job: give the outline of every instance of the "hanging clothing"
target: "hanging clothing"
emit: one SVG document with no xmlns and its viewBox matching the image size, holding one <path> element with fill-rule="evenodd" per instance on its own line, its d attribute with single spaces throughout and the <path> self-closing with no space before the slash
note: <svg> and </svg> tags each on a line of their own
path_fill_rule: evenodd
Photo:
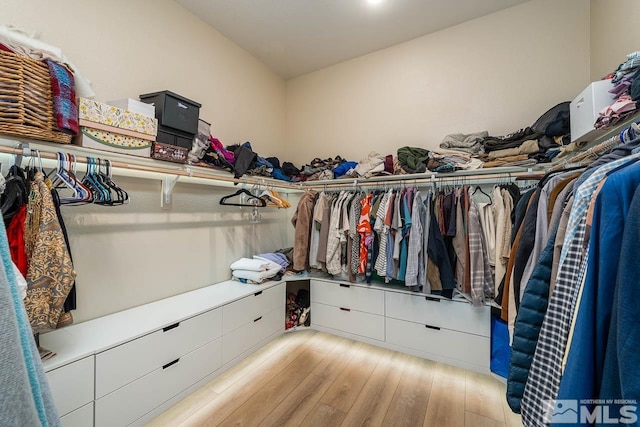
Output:
<svg viewBox="0 0 640 427">
<path fill-rule="evenodd" d="M 326 266 L 328 274 L 336 275 L 341 272 L 340 247 L 340 242 L 341 232 L 339 223 L 342 213 L 343 204 L 349 193 L 342 191 L 337 200 L 332 207 L 327 246 L 327 262 Z"/>
<path fill-rule="evenodd" d="M 484 305 L 485 301 L 492 298 L 494 289 L 493 284 L 493 279 L 488 259 L 487 249 L 482 238 L 483 237 L 478 210 L 475 203 L 470 204 L 468 223 L 468 229 L 471 279 L 470 280 L 470 291 L 472 298 L 472 302 L 474 306 L 480 306 Z"/>
<path fill-rule="evenodd" d="M 374 229 L 378 234 L 378 240 L 379 248 L 375 263 L 375 271 L 381 278 L 386 276 L 387 253 L 387 235 L 389 231 L 389 227 L 386 223 L 387 215 L 389 206 L 389 202 L 391 198 L 391 192 L 384 193 L 384 195 L 377 212 L 375 226 L 374 224 Z"/>
<path fill-rule="evenodd" d="M 295 227 L 294 246 L 293 269 L 297 271 L 307 270 L 309 259 L 309 252 L 310 238 L 313 209 L 318 193 L 314 190 L 307 190 L 301 198 L 291 221 L 293 226 Z"/>
<path fill-rule="evenodd" d="M 14 215 L 9 224 L 6 231 L 8 236 L 12 260 L 16 265 L 23 276 L 26 276 L 28 269 L 28 259 L 25 250 L 24 229 L 26 217 L 27 206 L 23 205 L 15 215 Z"/>
<path fill-rule="evenodd" d="M 362 207 L 357 229 L 360 236 L 359 266 L 358 273 L 363 274 L 366 272 L 367 262 L 367 258 L 369 250 L 369 245 L 372 239 L 372 230 L 369 217 L 372 203 L 373 195 L 369 193 L 361 202 Z"/>
<path fill-rule="evenodd" d="M 578 291 L 586 270 L 586 261 L 584 254 L 585 223 L 588 205 L 592 195 L 601 180 L 608 172 L 626 163 L 639 159 L 637 154 L 603 165 L 592 173 L 578 188 L 575 197 L 563 248 L 560 258 L 560 265 L 555 287 L 550 299 L 546 315 L 541 329 L 540 336 L 525 388 L 522 403 L 523 423 L 540 424 L 544 414 L 543 401 L 557 398 L 556 397 L 562 375 L 562 362 Z"/>
<path fill-rule="evenodd" d="M 37 347 L 33 338 L 29 319 L 15 281 L 8 243 L 4 228 L 0 232 L 0 255 L 2 259 L 0 266 L 0 330 L 2 330 L 2 344 L 0 348 L 0 374 L 3 384 L 3 390 L 0 394 L 0 406 L 4 409 L 0 413 L 0 425 L 21 425 L 60 426 L 59 417 L 47 381 Z"/>
<path fill-rule="evenodd" d="M 423 226 L 422 222 L 423 212 L 426 209 L 419 191 L 416 191 L 412 205 L 411 224 L 411 233 L 409 236 L 407 266 L 405 276 L 405 286 L 410 287 L 424 286 L 426 281 L 424 263 L 424 258 L 422 253 L 423 247 Z"/>
<path fill-rule="evenodd" d="M 318 268 L 318 255 L 320 240 L 320 231 L 324 206 L 325 201 L 326 203 L 325 193 L 323 192 L 319 194 L 319 195 L 313 208 L 313 212 L 310 238 L 309 261 L 309 267 Z"/>
<path fill-rule="evenodd" d="M 73 267 L 56 213 L 51 194 L 41 173 L 37 172 L 32 183 L 25 230 L 25 244 L 27 256 L 30 256 L 28 272 L 26 278 L 29 286 L 25 302 L 25 306 L 34 332 L 43 332 L 51 329 L 55 329 L 63 312 L 65 301 L 74 283 L 76 274 Z"/>
<path fill-rule="evenodd" d="M 625 226 L 632 200 L 640 183 L 640 163 L 635 163 L 610 173 L 598 193 L 595 203 L 589 243 L 588 265 L 584 284 L 581 290 L 573 317 L 575 325 L 568 338 L 566 365 L 568 369 L 564 370 L 558 392 L 557 399 L 592 399 L 597 396 L 602 386 L 606 349 L 609 333 L 614 296 L 618 275 L 618 270 Z"/>
</svg>

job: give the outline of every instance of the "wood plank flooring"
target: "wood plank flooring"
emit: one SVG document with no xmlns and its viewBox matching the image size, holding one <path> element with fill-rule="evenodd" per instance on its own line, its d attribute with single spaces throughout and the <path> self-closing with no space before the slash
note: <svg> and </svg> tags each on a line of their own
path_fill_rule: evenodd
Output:
<svg viewBox="0 0 640 427">
<path fill-rule="evenodd" d="M 512 427 L 522 426 L 519 415 L 511 413 L 505 401 L 505 385 L 493 377 L 404 354 L 324 333 L 311 330 L 300 330 L 284 334 L 165 412 L 147 425 L 154 426 L 373 426 L 475 427 L 479 426 Z"/>
</svg>

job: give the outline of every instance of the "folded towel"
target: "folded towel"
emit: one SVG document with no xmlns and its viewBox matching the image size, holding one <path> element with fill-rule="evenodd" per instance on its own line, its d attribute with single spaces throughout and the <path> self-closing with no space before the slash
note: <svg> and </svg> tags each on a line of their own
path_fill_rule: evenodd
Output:
<svg viewBox="0 0 640 427">
<path fill-rule="evenodd" d="M 266 280 L 275 276 L 280 272 L 280 266 L 273 264 L 270 269 L 263 271 L 236 270 L 233 271 L 233 277 L 237 279 L 242 279 L 250 281 L 256 283 L 261 283 Z"/>
<path fill-rule="evenodd" d="M 265 271 L 271 266 L 272 262 L 268 260 L 253 259 L 245 258 L 241 258 L 230 265 L 231 270 L 244 270 L 260 272 L 261 271 Z M 277 268 L 280 268 L 279 264 Z"/>
<path fill-rule="evenodd" d="M 49 68 L 49 72 L 51 79 L 51 84 L 55 117 L 57 127 L 60 131 L 68 134 L 77 135 L 79 130 L 78 125 L 78 109 L 76 101 L 75 83 L 73 74 L 64 66 L 48 59 L 46 62 Z"/>
</svg>

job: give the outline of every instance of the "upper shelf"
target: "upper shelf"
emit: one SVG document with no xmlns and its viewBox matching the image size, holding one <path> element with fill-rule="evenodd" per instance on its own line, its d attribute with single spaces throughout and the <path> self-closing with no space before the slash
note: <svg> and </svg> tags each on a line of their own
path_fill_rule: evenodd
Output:
<svg viewBox="0 0 640 427">
<path fill-rule="evenodd" d="M 0 136 L 0 154 L 13 155 L 20 155 L 24 153 L 23 147 L 28 146 L 30 150 L 38 150 L 47 167 L 55 167 L 57 152 L 76 155 L 78 164 L 86 164 L 86 157 L 90 157 L 111 160 L 114 175 L 153 179 L 165 179 L 169 176 L 178 177 L 184 182 L 211 185 L 219 187 L 230 187 L 240 184 L 275 188 L 286 193 L 301 192 L 311 188 L 318 189 L 353 186 L 366 186 L 385 185 L 397 183 L 411 184 L 426 183 L 438 181 L 451 181 L 465 183 L 476 178 L 482 180 L 504 178 L 535 179 L 550 169 L 570 164 L 572 159 L 614 136 L 640 118 L 639 113 L 615 126 L 603 131 L 595 138 L 570 156 L 554 162 L 527 167 L 500 167 L 470 170 L 461 170 L 450 173 L 429 172 L 417 174 L 381 176 L 368 178 L 350 178 L 312 181 L 293 183 L 266 177 L 252 176 L 246 175 L 240 178 L 235 178 L 228 172 L 196 166 L 178 164 L 116 153 L 100 151 L 76 146 L 27 139 Z"/>
</svg>

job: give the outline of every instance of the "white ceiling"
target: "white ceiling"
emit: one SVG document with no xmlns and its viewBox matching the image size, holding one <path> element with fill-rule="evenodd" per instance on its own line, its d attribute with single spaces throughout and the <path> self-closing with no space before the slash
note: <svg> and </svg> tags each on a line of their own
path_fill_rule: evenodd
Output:
<svg viewBox="0 0 640 427">
<path fill-rule="evenodd" d="M 528 0 L 383 0 L 381 4 L 373 6 L 366 0 L 175 0 L 224 35 L 254 55 L 282 77 L 289 78 L 301 75 L 470 20 L 522 3 Z"/>
</svg>

